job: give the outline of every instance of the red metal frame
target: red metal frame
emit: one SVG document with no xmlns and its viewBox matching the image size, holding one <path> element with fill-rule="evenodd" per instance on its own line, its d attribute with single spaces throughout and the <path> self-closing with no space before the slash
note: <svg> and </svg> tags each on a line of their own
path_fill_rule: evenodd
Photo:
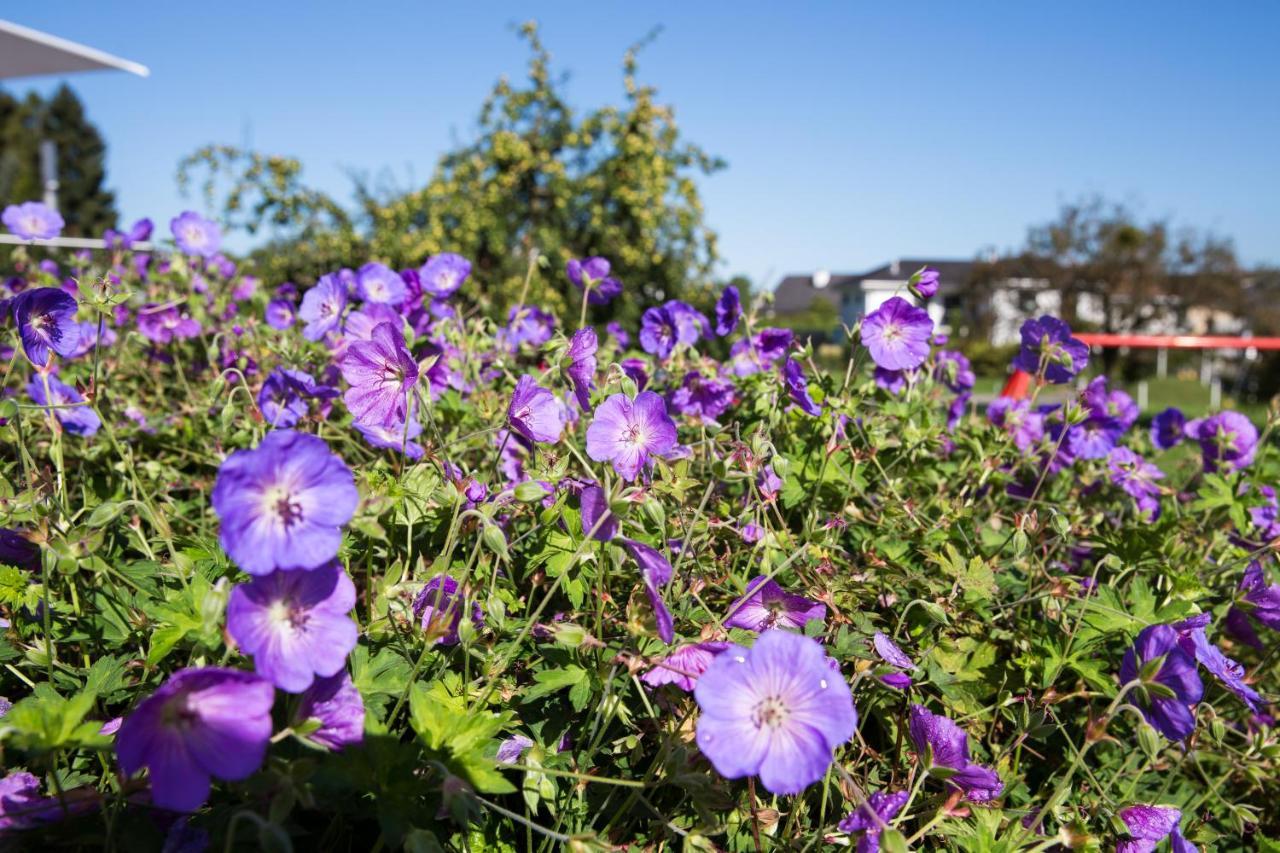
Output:
<svg viewBox="0 0 1280 853">
<path fill-rule="evenodd" d="M 1280 337 L 1199 336 L 1193 335 L 1161 335 L 1080 333 L 1073 336 L 1089 346 L 1170 349 L 1237 349 L 1280 350 Z"/>
</svg>

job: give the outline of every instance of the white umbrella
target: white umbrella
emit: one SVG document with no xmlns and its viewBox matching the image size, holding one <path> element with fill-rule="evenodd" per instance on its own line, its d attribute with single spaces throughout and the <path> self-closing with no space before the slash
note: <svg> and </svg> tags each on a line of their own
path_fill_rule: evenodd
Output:
<svg viewBox="0 0 1280 853">
<path fill-rule="evenodd" d="M 98 50 L 0 19 L 0 79 L 44 75 L 55 75 L 75 72 L 101 70 L 122 70 L 144 77 L 149 75 L 149 69 L 142 65 Z"/>
</svg>

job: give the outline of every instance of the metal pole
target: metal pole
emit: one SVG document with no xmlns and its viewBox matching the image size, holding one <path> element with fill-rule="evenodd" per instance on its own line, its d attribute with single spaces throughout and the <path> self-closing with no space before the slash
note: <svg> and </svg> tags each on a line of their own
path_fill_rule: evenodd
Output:
<svg viewBox="0 0 1280 853">
<path fill-rule="evenodd" d="M 57 172 L 57 151 L 56 142 L 44 138 L 39 145 L 40 169 L 44 189 L 43 198 L 45 204 L 54 210 L 58 209 L 58 195 L 59 184 Z"/>
<path fill-rule="evenodd" d="M 1168 362 L 1168 352 L 1167 348 L 1162 347 L 1157 350 L 1157 374 L 1158 378 L 1163 379 L 1167 378 Z"/>
</svg>

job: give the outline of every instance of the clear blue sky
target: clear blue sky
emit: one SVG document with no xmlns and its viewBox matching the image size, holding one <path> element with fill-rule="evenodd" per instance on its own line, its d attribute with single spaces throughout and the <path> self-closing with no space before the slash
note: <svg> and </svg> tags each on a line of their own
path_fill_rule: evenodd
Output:
<svg viewBox="0 0 1280 853">
<path fill-rule="evenodd" d="M 579 108 L 619 100 L 619 61 L 626 46 L 660 23 L 665 32 L 641 57 L 641 76 L 658 87 L 689 138 L 726 159 L 730 168 L 702 182 L 709 221 L 721 234 L 726 273 L 743 272 L 772 286 L 782 273 L 820 268 L 855 272 L 899 256 L 969 257 L 985 246 L 1016 247 L 1029 224 L 1051 218 L 1060 202 L 1095 192 L 1132 203 L 1147 217 L 1165 216 L 1233 238 L 1244 261 L 1280 262 L 1280 3 L 753 3 L 514 3 L 338 2 L 59 2 L 11 4 L 0 16 L 142 62 L 153 70 L 150 80 L 110 72 L 69 77 L 110 144 L 109 177 L 126 220 L 147 214 L 163 223 L 186 206 L 173 180 L 179 158 L 206 142 L 241 144 L 302 159 L 310 183 L 349 199 L 348 170 L 386 176 L 404 186 L 426 180 L 439 154 L 472 134 L 479 104 L 500 74 L 519 75 L 526 57 L 510 25 L 536 17 L 559 68 L 571 71 L 570 97 Z M 44 77 L 11 88 L 53 87 Z"/>
</svg>

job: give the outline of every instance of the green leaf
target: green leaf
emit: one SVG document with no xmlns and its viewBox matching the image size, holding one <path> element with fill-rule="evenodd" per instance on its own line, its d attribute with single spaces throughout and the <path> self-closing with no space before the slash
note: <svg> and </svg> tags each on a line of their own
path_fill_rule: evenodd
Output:
<svg viewBox="0 0 1280 853">
<path fill-rule="evenodd" d="M 581 682 L 587 677 L 587 671 L 575 664 L 564 668 L 540 671 L 535 674 L 534 679 L 536 683 L 525 691 L 522 702 L 526 704 L 560 690 L 568 688 Z"/>
</svg>

